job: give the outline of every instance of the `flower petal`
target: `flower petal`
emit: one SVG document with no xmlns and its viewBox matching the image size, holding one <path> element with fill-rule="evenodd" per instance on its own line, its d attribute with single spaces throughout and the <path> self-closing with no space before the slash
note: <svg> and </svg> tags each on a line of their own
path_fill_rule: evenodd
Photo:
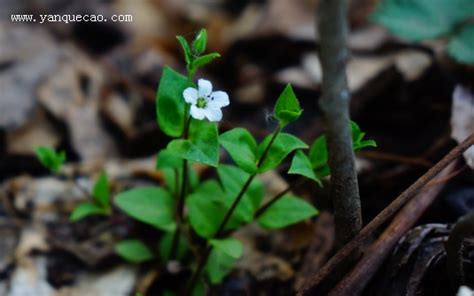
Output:
<svg viewBox="0 0 474 296">
<path fill-rule="evenodd" d="M 221 108 L 229 105 L 230 104 L 229 99 L 229 97 L 227 93 L 223 91 L 214 91 L 216 92 L 212 92 L 211 97 L 209 101 L 210 105 L 214 107 Z"/>
<path fill-rule="evenodd" d="M 198 94 L 198 90 L 194 88 L 190 87 L 187 87 L 183 92 L 183 96 L 186 102 L 190 104 L 194 104 L 197 102 Z"/>
<path fill-rule="evenodd" d="M 214 122 L 220 121 L 222 118 L 222 112 L 220 108 L 207 108 L 202 110 L 204 110 L 204 113 L 208 120 Z"/>
<path fill-rule="evenodd" d="M 204 79 L 200 79 L 198 80 L 199 96 L 204 97 L 211 95 L 212 91 L 212 83 L 209 81 Z"/>
<path fill-rule="evenodd" d="M 190 115 L 194 118 L 199 120 L 203 120 L 205 117 L 205 109 L 199 108 L 195 105 L 191 105 L 190 111 Z"/>
</svg>

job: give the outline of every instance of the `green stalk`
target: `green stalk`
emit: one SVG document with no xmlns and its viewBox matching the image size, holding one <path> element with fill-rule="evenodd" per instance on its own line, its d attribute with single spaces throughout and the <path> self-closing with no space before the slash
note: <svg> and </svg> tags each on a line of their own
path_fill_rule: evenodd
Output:
<svg viewBox="0 0 474 296">
<path fill-rule="evenodd" d="M 178 198 L 175 213 L 177 224 L 175 232 L 173 236 L 170 252 L 170 260 L 175 260 L 177 256 L 177 251 L 179 243 L 180 235 L 181 230 L 180 229 L 183 219 L 184 213 L 184 202 L 187 188 L 188 178 L 188 163 L 187 159 L 183 159 L 182 172 L 181 185 L 181 189 Z M 184 140 L 188 138 L 189 130 L 191 119 L 187 114 L 187 105 L 185 102 L 184 107 L 184 127 L 182 137 Z M 192 84 L 192 80 L 194 73 L 188 70 L 187 82 L 188 86 Z M 178 179 L 176 177 L 176 183 L 178 183 Z"/>
<path fill-rule="evenodd" d="M 235 199 L 233 203 L 227 212 L 216 233 L 213 238 L 219 238 L 224 232 L 227 224 L 251 183 L 257 174 L 255 173 L 250 175 L 242 187 L 242 188 Z M 206 248 L 205 252 L 199 261 L 196 270 L 190 280 L 186 289 L 185 295 L 191 295 L 196 286 L 197 283 L 205 266 L 206 265 L 212 250 L 212 246 L 208 245 Z M 281 131 L 280 125 L 275 131 L 270 141 L 264 151 L 260 157 L 257 161 L 257 167 L 258 169 L 267 156 L 272 145 Z"/>
<path fill-rule="evenodd" d="M 183 220 L 184 212 L 184 202 L 186 194 L 187 189 L 188 177 L 188 161 L 184 158 L 182 168 L 181 189 L 178 198 L 175 213 L 177 224 L 175 232 L 173 236 L 170 253 L 170 260 L 176 259 L 179 242 L 180 232 L 180 227 Z M 182 138 L 187 140 L 191 118 L 185 116 L 185 121 L 186 121 L 184 130 Z M 175 181 L 178 182 L 178 180 Z"/>
</svg>

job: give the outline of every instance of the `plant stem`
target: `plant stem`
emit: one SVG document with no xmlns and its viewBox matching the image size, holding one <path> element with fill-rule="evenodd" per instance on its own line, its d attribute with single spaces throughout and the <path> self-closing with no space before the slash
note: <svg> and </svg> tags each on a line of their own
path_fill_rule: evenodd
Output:
<svg viewBox="0 0 474 296">
<path fill-rule="evenodd" d="M 255 177 L 257 173 L 255 173 L 250 175 L 242 187 L 234 201 L 224 217 L 224 218 L 214 236 L 214 238 L 220 237 L 224 232 L 227 224 L 251 183 Z M 187 286 L 185 295 L 191 295 L 194 289 L 207 262 L 212 250 L 212 246 L 207 245 L 206 249 L 203 255 L 198 262 L 196 270 L 190 280 Z M 273 135 L 264 151 L 257 161 L 257 167 L 258 169 L 267 156 L 272 145 L 281 131 L 281 127 L 280 126 L 274 131 Z"/>
<path fill-rule="evenodd" d="M 255 219 L 257 219 L 271 206 L 282 197 L 295 188 L 300 186 L 306 182 L 308 181 L 308 179 L 301 177 L 295 182 L 289 185 L 288 187 L 277 194 L 262 206 L 256 211 L 255 215 Z"/>
<path fill-rule="evenodd" d="M 336 245 L 340 247 L 351 239 L 358 233 L 362 226 L 360 200 L 351 135 L 349 116 L 349 104 L 350 96 L 347 87 L 345 64 L 348 57 L 348 51 L 346 45 L 347 29 L 347 0 L 320 0 L 319 10 L 320 54 L 323 73 L 322 90 L 322 96 L 320 102 L 320 106 L 324 113 L 327 130 L 326 134 L 328 142 L 329 160 L 329 166 L 331 170 L 331 181 L 330 188 L 334 209 L 336 232 Z"/>
<path fill-rule="evenodd" d="M 447 242 L 445 246 L 447 257 L 447 266 L 451 284 L 453 288 L 456 288 L 465 283 L 464 282 L 463 255 L 462 257 L 463 242 L 466 236 L 474 232 L 474 210 L 458 220 L 452 229 Z"/>
<path fill-rule="evenodd" d="M 177 224 L 175 232 L 173 236 L 170 253 L 170 260 L 176 259 L 180 236 L 180 229 L 184 214 L 184 202 L 186 194 L 188 179 L 188 163 L 187 159 L 183 159 L 182 171 L 181 186 L 181 190 L 178 197 L 175 213 Z M 187 140 L 188 136 L 191 118 L 186 116 L 185 117 L 185 121 L 183 134 L 182 138 Z M 176 179 L 175 182 L 178 183 L 179 179 Z"/>
</svg>

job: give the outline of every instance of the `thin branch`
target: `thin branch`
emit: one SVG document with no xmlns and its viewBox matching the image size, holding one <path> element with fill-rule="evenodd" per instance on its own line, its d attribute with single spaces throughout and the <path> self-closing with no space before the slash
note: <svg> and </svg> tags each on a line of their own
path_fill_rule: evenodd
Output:
<svg viewBox="0 0 474 296">
<path fill-rule="evenodd" d="M 366 242 L 378 228 L 392 218 L 397 211 L 409 201 L 433 178 L 438 174 L 447 166 L 460 156 L 467 149 L 474 144 L 474 133 L 464 141 L 453 149 L 444 157 L 407 189 L 402 193 L 359 232 L 359 234 L 336 253 L 326 264 L 312 279 L 305 287 L 298 291 L 298 295 L 313 295 L 321 283 L 335 270 L 341 266 L 354 250 L 360 247 L 362 243 Z"/>
<path fill-rule="evenodd" d="M 431 181 L 424 186 L 423 191 L 418 194 L 416 198 L 410 200 L 396 216 L 385 230 L 379 237 L 367 250 L 362 258 L 352 270 L 331 292 L 329 295 L 335 296 L 340 295 L 359 295 L 368 283 L 373 277 L 384 261 L 393 249 L 399 240 L 407 231 L 411 229 L 421 216 L 436 199 L 444 187 L 445 183 L 439 183 L 433 186 Z M 437 181 L 443 179 L 454 171 L 457 163 L 453 162 L 443 170 L 439 174 L 433 181 Z"/>
<path fill-rule="evenodd" d="M 350 240 L 358 233 L 362 226 L 361 210 L 357 176 L 355 168 L 355 158 L 352 146 L 349 115 L 349 107 L 350 95 L 347 87 L 346 70 L 346 63 L 348 56 L 348 50 L 346 44 L 348 27 L 347 22 L 347 0 L 321 0 L 318 10 L 319 14 L 320 50 L 321 64 L 323 72 L 322 91 L 322 97 L 320 101 L 320 106 L 324 113 L 326 125 L 326 135 L 328 143 L 329 159 L 329 165 L 331 172 L 330 192 L 333 201 L 336 231 L 336 246 L 341 246 Z"/>
<path fill-rule="evenodd" d="M 285 195 L 289 192 L 293 190 L 293 189 L 302 185 L 306 182 L 308 181 L 308 179 L 303 177 L 301 177 L 295 182 L 291 184 L 286 188 L 277 194 L 272 198 L 268 201 L 255 212 L 255 219 L 258 219 L 268 208 Z"/>
</svg>

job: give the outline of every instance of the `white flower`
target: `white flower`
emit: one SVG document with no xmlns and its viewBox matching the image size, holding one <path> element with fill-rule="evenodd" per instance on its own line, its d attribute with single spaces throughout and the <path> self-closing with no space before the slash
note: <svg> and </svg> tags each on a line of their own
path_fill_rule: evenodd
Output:
<svg viewBox="0 0 474 296">
<path fill-rule="evenodd" d="M 212 91 L 212 85 L 210 81 L 202 79 L 198 79 L 198 89 L 191 87 L 186 88 L 183 92 L 183 97 L 187 103 L 191 104 L 190 113 L 193 118 L 200 120 L 202 120 L 206 117 L 210 121 L 220 121 L 222 118 L 222 113 L 221 108 L 229 105 L 229 97 L 227 93 L 222 91 Z"/>
</svg>

